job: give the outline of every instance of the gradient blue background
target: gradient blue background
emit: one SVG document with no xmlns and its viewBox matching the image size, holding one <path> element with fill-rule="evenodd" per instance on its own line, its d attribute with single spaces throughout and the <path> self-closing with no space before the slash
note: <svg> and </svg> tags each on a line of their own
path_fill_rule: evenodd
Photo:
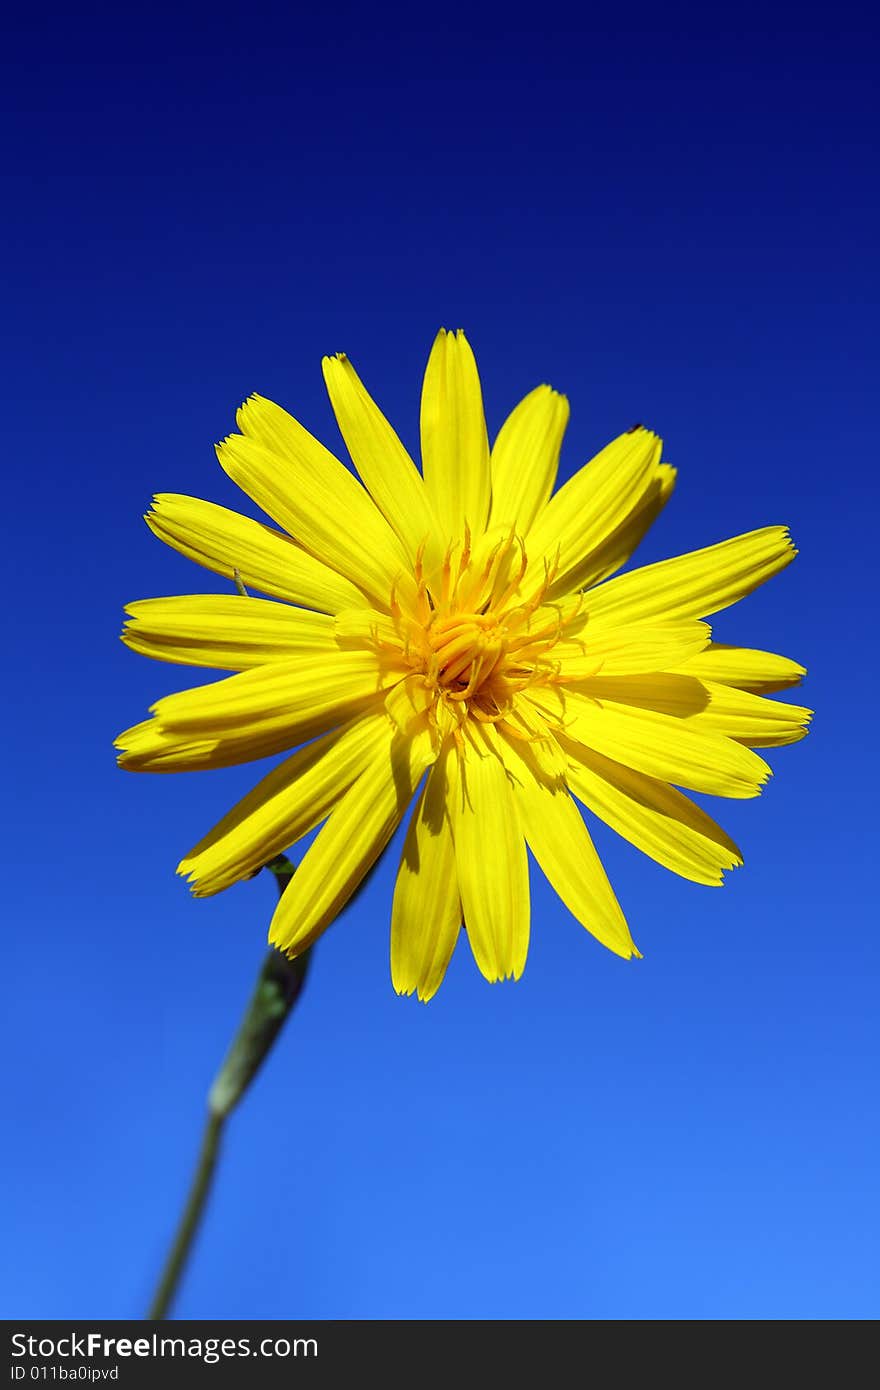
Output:
<svg viewBox="0 0 880 1390">
<path fill-rule="evenodd" d="M 125 600 L 223 585 L 155 542 L 140 519 L 153 490 L 181 491 L 239 505 L 211 450 L 249 391 L 275 397 L 334 447 L 340 446 L 318 370 L 321 354 L 345 349 L 413 449 L 421 372 L 437 326 L 465 327 L 479 357 L 491 431 L 526 390 L 546 379 L 572 399 L 565 474 L 638 419 L 664 433 L 679 489 L 638 557 L 649 561 L 772 522 L 789 522 L 802 553 L 794 567 L 717 621 L 719 639 L 782 650 L 811 668 L 803 698 L 820 711 L 808 741 L 770 756 L 779 773 L 758 802 L 715 804 L 748 861 L 720 892 L 681 882 L 600 827 L 595 835 L 646 959 L 628 966 L 600 949 L 534 875 L 533 945 L 521 984 L 488 987 L 462 944 L 439 996 L 428 1008 L 392 994 L 387 955 L 393 852 L 362 900 L 320 943 L 300 1009 L 231 1126 L 222 1174 L 177 1310 L 184 1317 L 861 1318 L 877 1314 L 876 792 L 871 694 L 876 685 L 877 324 L 876 33 L 844 5 L 812 20 L 785 10 L 627 9 L 627 26 L 552 6 L 527 22 L 477 4 L 419 21 L 411 11 L 332 9 L 324 21 L 259 4 L 234 10 L 43 10 L 5 34 L 4 386 L 5 647 L 15 653 L 4 686 L 5 1087 L 3 1316 L 130 1317 L 142 1313 L 190 1173 L 206 1088 L 252 985 L 275 889 L 268 877 L 196 903 L 172 872 L 177 859 L 255 778 L 252 769 L 158 779 L 118 772 L 109 741 L 160 695 L 202 676 L 135 657 L 116 640 Z"/>
</svg>

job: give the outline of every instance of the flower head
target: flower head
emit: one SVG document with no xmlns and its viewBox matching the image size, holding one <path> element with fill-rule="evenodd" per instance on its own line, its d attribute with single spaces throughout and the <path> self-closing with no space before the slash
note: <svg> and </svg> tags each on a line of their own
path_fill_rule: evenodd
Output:
<svg viewBox="0 0 880 1390">
<path fill-rule="evenodd" d="M 421 473 L 343 355 L 323 360 L 327 391 L 360 481 L 289 414 L 257 395 L 240 407 L 237 432 L 217 448 L 222 468 L 281 530 L 196 498 L 159 494 L 146 520 L 156 535 L 200 565 L 272 598 L 209 594 L 131 603 L 124 641 L 153 658 L 236 673 L 157 701 L 150 719 L 119 736 L 123 767 L 160 772 L 222 767 L 290 751 L 184 858 L 179 867 L 198 895 L 213 894 L 243 878 L 321 824 L 273 917 L 269 940 L 292 956 L 302 952 L 333 920 L 385 846 L 416 794 L 394 892 L 391 928 L 392 977 L 396 990 L 429 999 L 439 987 L 463 924 L 480 971 L 491 981 L 522 974 L 530 935 L 527 846 L 567 907 L 602 943 L 622 957 L 639 955 L 574 798 L 659 863 L 698 883 L 716 885 L 742 858 L 735 844 L 680 788 L 734 798 L 756 796 L 771 770 L 755 750 L 801 739 L 810 711 L 765 697 L 800 681 L 804 668 L 772 653 L 715 644 L 704 618 L 732 604 L 787 565 L 795 554 L 785 527 L 773 526 L 609 579 L 627 560 L 672 493 L 675 471 L 661 460 L 661 441 L 641 425 L 619 436 L 553 494 L 568 405 L 548 386 L 538 386 L 510 413 L 490 450 L 476 365 L 465 335 L 440 332 L 429 356 L 421 401 Z"/>
</svg>

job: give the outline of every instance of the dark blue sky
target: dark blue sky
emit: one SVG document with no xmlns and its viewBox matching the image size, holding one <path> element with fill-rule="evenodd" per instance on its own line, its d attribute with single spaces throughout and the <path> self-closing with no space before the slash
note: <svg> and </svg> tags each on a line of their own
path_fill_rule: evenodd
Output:
<svg viewBox="0 0 880 1390">
<path fill-rule="evenodd" d="M 521 984 L 488 987 L 462 948 L 429 1007 L 395 998 L 387 971 L 391 860 L 319 946 L 301 1008 L 232 1125 L 220 1182 L 178 1310 L 188 1317 L 867 1317 L 877 1314 L 876 758 L 866 696 L 876 685 L 877 104 L 877 28 L 867 11 L 627 9 L 625 25 L 555 8 L 525 24 L 479 4 L 438 15 L 335 9 L 321 22 L 280 6 L 131 12 L 44 10 L 6 30 L 4 75 L 6 608 L 13 655 L 6 686 L 6 1116 L 1 1182 L 8 1199 L 4 1316 L 136 1317 L 145 1305 L 194 1156 L 202 1099 L 260 963 L 274 887 L 260 880 L 196 903 L 172 873 L 178 858 L 255 778 L 253 769 L 156 779 L 117 771 L 109 743 L 159 695 L 194 682 L 192 673 L 138 659 L 116 640 L 124 601 L 222 586 L 155 542 L 140 519 L 153 491 L 180 491 L 240 505 L 211 448 L 251 390 L 276 398 L 333 447 L 341 447 L 320 380 L 320 355 L 344 349 L 413 449 L 421 372 L 436 328 L 464 326 L 479 357 L 491 431 L 524 392 L 545 379 L 571 398 L 565 474 L 638 419 L 664 434 L 678 492 L 639 555 L 649 561 L 775 521 L 790 523 L 802 554 L 790 570 L 716 622 L 717 638 L 786 652 L 811 668 L 802 698 L 819 712 L 808 740 L 769 756 L 778 773 L 759 801 L 713 806 L 747 859 L 721 892 L 678 881 L 600 827 L 595 836 L 645 959 L 629 966 L 605 952 L 535 883 L 531 956 Z"/>
</svg>

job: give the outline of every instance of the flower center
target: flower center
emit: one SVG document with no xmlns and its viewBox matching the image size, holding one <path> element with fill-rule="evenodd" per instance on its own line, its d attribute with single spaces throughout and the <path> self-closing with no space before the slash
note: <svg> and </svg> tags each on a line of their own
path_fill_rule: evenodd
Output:
<svg viewBox="0 0 880 1390">
<path fill-rule="evenodd" d="M 481 689 L 503 665 L 506 649 L 504 627 L 494 615 L 463 612 L 444 616 L 435 613 L 425 629 L 426 657 L 425 675 L 429 683 L 442 689 L 450 700 L 467 700 Z"/>
<path fill-rule="evenodd" d="M 467 528 L 463 540 L 451 543 L 441 558 L 435 554 L 425 562 L 426 542 L 417 555 L 414 571 L 415 588 L 402 600 L 395 587 L 390 598 L 390 619 L 395 635 L 386 643 L 410 668 L 414 690 L 420 691 L 430 721 L 439 731 L 460 737 L 467 721 L 502 723 L 515 736 L 531 738 L 536 736 L 517 698 L 527 687 L 559 679 L 559 664 L 553 652 L 580 608 L 580 598 L 550 602 L 547 597 L 555 576 L 555 566 L 541 557 L 530 577 L 524 542 L 512 529 L 484 535 L 473 547 Z"/>
</svg>

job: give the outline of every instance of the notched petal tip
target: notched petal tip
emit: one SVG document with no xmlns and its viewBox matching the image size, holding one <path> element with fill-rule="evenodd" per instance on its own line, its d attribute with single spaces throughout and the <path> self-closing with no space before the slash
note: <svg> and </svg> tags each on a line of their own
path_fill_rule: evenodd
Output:
<svg viewBox="0 0 880 1390">
<path fill-rule="evenodd" d="M 415 996 L 419 1004 L 426 1004 L 435 996 L 439 989 L 439 983 L 426 991 L 421 984 L 412 983 L 400 984 L 392 981 L 392 985 L 397 996 L 401 998 L 410 998 Z"/>
<path fill-rule="evenodd" d="M 289 961 L 293 961 L 306 952 L 311 946 L 315 939 L 314 935 L 310 935 L 306 940 L 299 944 L 295 943 L 288 945 L 282 945 L 277 942 L 272 942 L 271 935 L 268 939 L 268 943 L 273 946 Z"/>
<path fill-rule="evenodd" d="M 427 1004 L 437 995 L 445 977 L 445 970 L 440 978 L 430 987 L 424 987 L 419 985 L 416 990 L 417 998 L 420 1004 Z"/>
<path fill-rule="evenodd" d="M 189 861 L 184 857 L 176 867 L 175 873 L 185 881 L 191 897 L 202 900 L 215 895 L 222 889 L 210 886 L 205 887 L 200 883 L 197 875 L 189 866 Z"/>
<path fill-rule="evenodd" d="M 781 523 L 763 528 L 765 534 L 775 533 L 781 543 L 782 551 L 792 561 L 799 552 L 794 542 L 789 524 Z"/>
<path fill-rule="evenodd" d="M 239 430 L 244 434 L 249 433 L 249 425 L 253 423 L 256 412 L 263 406 L 267 405 L 271 407 L 274 403 L 256 392 L 251 392 L 243 400 L 235 412 L 235 420 Z M 236 439 L 237 436 L 230 434 L 222 441 L 227 444 Z"/>
<path fill-rule="evenodd" d="M 663 440 L 661 435 L 650 427 L 640 422 L 632 426 L 624 432 L 624 437 L 628 436 L 632 437 L 637 436 L 641 438 L 650 439 L 655 441 L 662 446 Z"/>
<path fill-rule="evenodd" d="M 326 382 L 328 374 L 333 374 L 338 367 L 344 368 L 352 366 L 346 352 L 339 351 L 334 353 L 326 354 L 322 357 L 321 362 L 322 373 Z"/>
<path fill-rule="evenodd" d="M 116 764 L 121 769 L 128 771 L 142 771 L 136 746 L 129 746 L 129 741 L 126 734 L 122 734 L 113 741 L 112 747 L 117 750 Z"/>
<path fill-rule="evenodd" d="M 147 511 L 142 514 L 143 519 L 151 530 L 156 534 L 157 519 L 163 516 L 174 502 L 181 499 L 179 494 L 159 492 L 153 495 Z"/>
<path fill-rule="evenodd" d="M 120 750 L 124 753 L 137 744 L 138 740 L 148 725 L 150 721 L 142 721 L 141 723 L 120 732 L 113 741 L 112 746 Z"/>
<path fill-rule="evenodd" d="M 755 788 L 754 796 L 758 796 L 762 794 L 763 790 L 774 775 L 774 771 L 769 765 L 765 763 L 766 770 L 757 776 Z"/>
<path fill-rule="evenodd" d="M 793 560 L 800 553 L 798 548 L 795 544 L 789 529 L 785 527 L 785 537 L 786 547 Z"/>
<path fill-rule="evenodd" d="M 289 932 L 282 932 L 279 928 L 277 920 L 278 915 L 277 909 L 270 923 L 267 940 L 269 945 L 282 952 L 289 959 L 294 958 L 289 952 L 290 948 L 289 937 Z"/>
<path fill-rule="evenodd" d="M 548 382 L 541 382 L 528 395 L 525 399 L 541 399 L 547 402 L 552 402 L 553 407 L 559 412 L 563 430 L 567 425 L 570 414 L 570 402 L 568 396 Z"/>
</svg>

